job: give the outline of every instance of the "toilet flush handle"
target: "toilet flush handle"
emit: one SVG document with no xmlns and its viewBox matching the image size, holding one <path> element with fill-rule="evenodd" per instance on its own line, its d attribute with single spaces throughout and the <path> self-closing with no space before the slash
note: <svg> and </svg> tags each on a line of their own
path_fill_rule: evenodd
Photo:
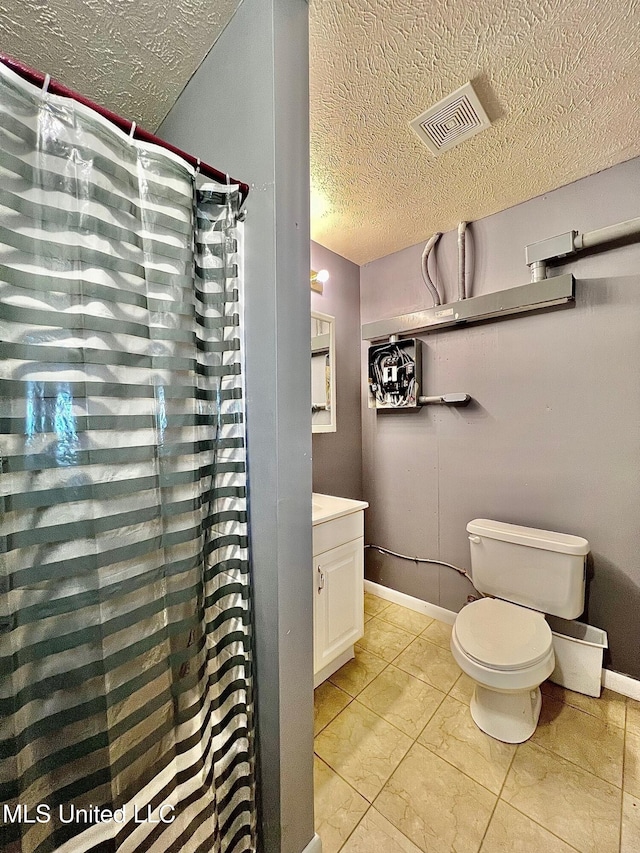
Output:
<svg viewBox="0 0 640 853">
<path fill-rule="evenodd" d="M 476 535 L 469 535 L 468 539 L 469 539 L 470 542 L 477 544 L 481 542 L 481 537 L 480 537 Z"/>
</svg>

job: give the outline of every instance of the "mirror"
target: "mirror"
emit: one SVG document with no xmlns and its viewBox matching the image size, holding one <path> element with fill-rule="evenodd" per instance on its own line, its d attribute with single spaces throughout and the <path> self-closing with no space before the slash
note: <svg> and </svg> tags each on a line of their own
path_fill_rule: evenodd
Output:
<svg viewBox="0 0 640 853">
<path fill-rule="evenodd" d="M 335 376 L 335 317 L 318 312 L 311 311 L 311 376 L 312 398 L 312 433 L 336 432 L 336 399 Z"/>
</svg>

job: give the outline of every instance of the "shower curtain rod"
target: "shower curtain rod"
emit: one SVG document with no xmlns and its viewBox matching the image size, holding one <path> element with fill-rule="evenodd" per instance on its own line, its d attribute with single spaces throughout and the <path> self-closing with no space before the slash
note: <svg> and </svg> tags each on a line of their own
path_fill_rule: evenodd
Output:
<svg viewBox="0 0 640 853">
<path fill-rule="evenodd" d="M 227 183 L 238 184 L 240 197 L 240 206 L 242 206 L 249 192 L 249 185 L 233 178 L 209 165 L 140 127 L 136 123 L 124 118 L 55 80 L 50 77 L 47 91 L 60 96 L 71 98 L 95 111 L 129 135 L 134 127 L 133 136 L 141 141 L 157 145 L 170 151 L 185 160 L 193 167 L 199 169 L 200 173 L 223 184 Z M 40 87 L 44 85 L 47 76 L 16 59 L 0 52 L 0 62 L 5 65 L 24 79 Z"/>
</svg>

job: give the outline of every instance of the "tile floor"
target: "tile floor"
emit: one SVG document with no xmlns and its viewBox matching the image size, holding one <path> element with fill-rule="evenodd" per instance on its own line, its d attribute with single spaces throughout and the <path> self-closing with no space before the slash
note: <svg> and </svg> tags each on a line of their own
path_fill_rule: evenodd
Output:
<svg viewBox="0 0 640 853">
<path fill-rule="evenodd" d="M 543 710 L 535 736 L 519 746 L 500 743 L 482 733 L 471 720 L 468 707 L 473 683 L 458 669 L 449 650 L 450 626 L 373 596 L 365 594 L 366 634 L 356 647 L 356 656 L 315 691 L 315 777 L 316 829 L 322 840 L 324 853 L 528 853 L 638 853 L 640 849 L 640 704 L 605 689 L 600 699 L 592 699 L 548 683 L 543 685 Z"/>
</svg>

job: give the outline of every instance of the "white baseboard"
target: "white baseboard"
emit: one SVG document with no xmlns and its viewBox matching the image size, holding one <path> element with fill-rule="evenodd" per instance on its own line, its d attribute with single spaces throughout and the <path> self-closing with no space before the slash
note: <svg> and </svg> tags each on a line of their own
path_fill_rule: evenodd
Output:
<svg viewBox="0 0 640 853">
<path fill-rule="evenodd" d="M 640 682 L 630 676 L 606 669 L 602 670 L 602 683 L 604 687 L 618 693 L 633 699 L 640 701 Z"/>
<path fill-rule="evenodd" d="M 316 832 L 312 839 L 302 852 L 303 853 L 322 853 L 322 842 L 320 838 Z"/>
<path fill-rule="evenodd" d="M 453 624 L 457 614 L 454 612 L 406 594 L 365 579 L 364 584 L 365 591 L 384 599 L 421 613 L 449 624 Z M 640 701 L 640 681 L 629 676 L 606 669 L 602 669 L 602 683 L 604 687 L 627 697 Z"/>
<path fill-rule="evenodd" d="M 365 579 L 364 584 L 364 588 L 366 592 L 370 592 L 378 597 L 400 605 L 414 611 L 419 612 L 448 624 L 453 624 L 457 614 L 454 612 L 406 594 Z"/>
</svg>

